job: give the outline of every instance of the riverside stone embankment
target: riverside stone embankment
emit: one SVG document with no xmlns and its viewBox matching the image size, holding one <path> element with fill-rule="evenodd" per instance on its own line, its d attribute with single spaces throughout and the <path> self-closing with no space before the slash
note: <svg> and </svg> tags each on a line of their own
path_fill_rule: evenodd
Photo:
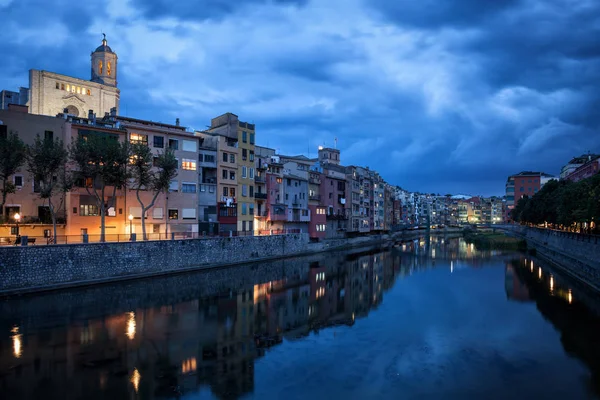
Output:
<svg viewBox="0 0 600 400">
<path fill-rule="evenodd" d="M 514 225 L 508 225 L 500 228 L 514 235 L 524 238 L 527 242 L 528 248 L 535 249 L 537 255 L 552 263 L 569 274 L 600 290 L 600 237 L 593 235 L 589 235 Z"/>
<path fill-rule="evenodd" d="M 396 241 L 413 239 L 425 235 L 426 231 L 407 231 L 389 235 L 374 235 L 352 238 L 328 240 L 311 244 L 307 233 L 267 236 L 194 239 L 163 241 L 76 244 L 47 246 L 8 246 L 0 248 L 0 295 L 18 294 L 163 275 L 283 258 L 335 250 L 392 244 Z M 447 234 L 453 232 L 438 230 L 434 234 Z"/>
</svg>

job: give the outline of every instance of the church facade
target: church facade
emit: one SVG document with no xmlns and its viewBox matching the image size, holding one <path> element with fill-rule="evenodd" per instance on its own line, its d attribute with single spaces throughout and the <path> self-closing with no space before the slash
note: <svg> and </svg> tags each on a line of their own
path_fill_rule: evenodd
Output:
<svg viewBox="0 0 600 400">
<path fill-rule="evenodd" d="M 91 80 L 85 80 L 47 71 L 33 69 L 29 71 L 29 93 L 27 105 L 31 114 L 54 116 L 67 110 L 68 114 L 81 117 L 88 115 L 90 109 L 100 117 L 109 112 L 115 107 L 119 114 L 120 91 L 117 87 L 118 58 L 116 53 L 108 46 L 105 36 L 101 44 L 91 55 Z"/>
</svg>

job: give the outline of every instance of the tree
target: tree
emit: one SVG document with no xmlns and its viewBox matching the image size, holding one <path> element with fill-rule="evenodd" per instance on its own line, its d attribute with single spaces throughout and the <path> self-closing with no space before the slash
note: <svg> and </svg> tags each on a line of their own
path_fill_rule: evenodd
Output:
<svg viewBox="0 0 600 400">
<path fill-rule="evenodd" d="M 25 161 L 26 150 L 25 145 L 15 132 L 11 132 L 5 137 L 0 134 L 0 180 L 2 183 L 2 199 L 0 205 L 0 215 L 4 215 L 4 206 L 6 203 L 7 195 L 15 192 L 16 186 L 8 179 L 18 171 Z"/>
<path fill-rule="evenodd" d="M 143 240 L 147 240 L 145 224 L 145 215 L 147 211 L 153 207 L 160 193 L 167 192 L 171 181 L 177 174 L 178 163 L 172 150 L 168 149 L 154 160 L 152 151 L 147 145 L 139 143 L 131 145 L 131 172 L 134 182 L 133 188 L 136 192 L 136 196 L 142 211 L 141 216 L 141 220 Z M 146 205 L 140 196 L 140 192 L 148 190 L 153 193 L 151 201 Z"/>
<path fill-rule="evenodd" d="M 92 134 L 88 136 L 76 138 L 70 149 L 70 154 L 78 169 L 77 176 L 84 180 L 86 191 L 95 197 L 101 220 L 101 242 L 105 242 L 105 221 L 106 213 L 110 207 L 115 206 L 116 189 L 124 187 L 127 179 L 127 171 L 126 166 L 129 160 L 129 144 L 125 142 L 119 142 L 117 138 L 108 135 Z M 112 194 L 108 203 L 106 197 L 106 191 L 112 189 Z"/>
<path fill-rule="evenodd" d="M 50 138 L 41 139 L 37 134 L 33 144 L 26 147 L 26 152 L 27 168 L 33 179 L 39 186 L 39 197 L 48 201 L 48 205 L 52 219 L 54 244 L 57 236 L 56 217 L 56 211 L 61 206 L 55 207 L 53 198 L 58 192 L 62 191 L 63 195 L 60 201 L 63 202 L 65 198 L 64 194 L 71 188 L 71 181 L 66 170 L 66 164 L 68 160 L 68 151 L 65 149 L 63 141 L 59 139 L 54 140 Z"/>
</svg>

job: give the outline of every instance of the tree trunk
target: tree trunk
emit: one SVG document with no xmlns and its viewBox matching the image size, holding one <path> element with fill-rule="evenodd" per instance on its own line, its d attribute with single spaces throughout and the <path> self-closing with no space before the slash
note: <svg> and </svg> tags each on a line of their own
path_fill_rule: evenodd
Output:
<svg viewBox="0 0 600 400">
<path fill-rule="evenodd" d="M 105 191 L 104 184 L 101 190 L 101 205 L 100 209 L 101 217 L 101 229 L 100 242 L 105 242 L 105 199 L 104 197 Z"/>
<path fill-rule="evenodd" d="M 8 223 L 8 217 L 5 213 L 4 207 L 6 203 L 7 194 L 6 187 L 7 179 L 4 179 L 3 182 L 2 198 L 2 202 L 0 204 L 0 215 L 4 221 L 2 222 L 7 223 Z"/>
<path fill-rule="evenodd" d="M 55 211 L 54 207 L 50 198 L 49 197 L 48 202 L 50 211 L 52 219 L 53 227 L 53 233 L 52 244 L 56 244 L 57 232 L 57 228 Z"/>
<path fill-rule="evenodd" d="M 141 218 L 142 236 L 142 240 L 147 240 L 145 222 L 145 208 L 139 196 L 139 189 L 137 189 L 136 194 L 137 199 L 141 207 Z"/>
</svg>

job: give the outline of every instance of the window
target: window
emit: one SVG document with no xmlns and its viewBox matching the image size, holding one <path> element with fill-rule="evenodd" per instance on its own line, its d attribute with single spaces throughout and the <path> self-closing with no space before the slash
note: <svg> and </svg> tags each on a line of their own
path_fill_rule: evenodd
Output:
<svg viewBox="0 0 600 400">
<path fill-rule="evenodd" d="M 97 216 L 100 214 L 99 213 L 97 205 L 93 204 L 80 204 L 80 208 L 79 215 L 84 216 Z"/>
<path fill-rule="evenodd" d="M 224 197 L 228 197 L 229 195 L 229 189 L 228 187 L 224 187 L 223 190 L 223 195 Z"/>
<path fill-rule="evenodd" d="M 283 182 L 282 178 L 278 177 L 277 176 L 276 181 L 279 185 L 280 184 Z"/>
<path fill-rule="evenodd" d="M 205 154 L 204 157 L 204 162 L 210 163 L 214 163 L 215 161 L 215 157 L 216 156 L 212 155 Z"/>
<path fill-rule="evenodd" d="M 168 216 L 169 220 L 177 220 L 178 218 L 178 209 L 169 209 L 168 212 Z"/>
<path fill-rule="evenodd" d="M 172 181 L 171 180 L 169 187 L 169 192 L 178 192 L 178 181 L 176 180 Z"/>
<path fill-rule="evenodd" d="M 107 75 L 110 76 L 112 71 L 111 70 L 111 65 L 110 61 L 107 61 Z"/>
<path fill-rule="evenodd" d="M 254 151 L 250 151 L 249 154 L 250 161 L 254 161 Z"/>
<path fill-rule="evenodd" d="M 60 89 L 60 87 L 59 82 L 56 82 L 56 89 Z"/>
<path fill-rule="evenodd" d="M 102 75 L 103 71 L 103 64 L 102 60 L 99 60 L 98 65 L 99 76 L 100 75 Z"/>
<path fill-rule="evenodd" d="M 302 212 L 302 216 L 306 216 L 304 217 L 308 216 L 308 210 L 301 210 Z"/>
<path fill-rule="evenodd" d="M 289 198 L 289 194 L 286 193 L 285 196 L 285 200 L 288 200 Z"/>
<path fill-rule="evenodd" d="M 228 171 L 224 169 L 222 171 L 222 179 L 226 179 L 224 180 L 228 179 Z"/>
<path fill-rule="evenodd" d="M 65 90 L 65 85 L 66 84 L 62 83 L 60 85 L 60 90 Z"/>
<path fill-rule="evenodd" d="M 243 143 L 247 143 L 247 133 L 246 131 L 242 131 L 242 139 Z"/>
<path fill-rule="evenodd" d="M 196 209 L 194 208 L 186 208 L 182 209 L 182 219 L 187 220 L 195 220 L 196 218 Z"/>
<path fill-rule="evenodd" d="M 247 203 L 242 203 L 242 215 L 247 215 Z"/>
<path fill-rule="evenodd" d="M 230 193 L 231 197 L 235 197 L 235 192 L 236 194 L 235 188 L 230 188 Z"/>
<path fill-rule="evenodd" d="M 233 154 L 228 155 L 230 156 L 230 163 L 235 163 L 235 155 Z"/>
<path fill-rule="evenodd" d="M 87 95 L 91 95 L 91 90 L 89 89 L 87 89 Z"/>
<path fill-rule="evenodd" d="M 141 219 L 142 213 L 142 208 L 140 207 L 130 207 L 129 211 L 130 213 L 134 218 L 135 219 Z M 144 219 L 147 219 L 147 215 L 146 214 Z"/>
<path fill-rule="evenodd" d="M 196 184 L 190 183 L 182 183 L 181 192 L 184 193 L 196 193 Z"/>
<path fill-rule="evenodd" d="M 13 177 L 13 182 L 16 187 L 22 187 L 23 185 L 23 176 L 16 175 L 14 176 Z"/>
<path fill-rule="evenodd" d="M 252 197 L 254 196 L 254 186 L 250 185 L 249 188 L 249 196 Z"/>
<path fill-rule="evenodd" d="M 211 185 L 208 186 L 209 190 L 209 193 L 214 193 L 215 191 L 215 186 Z"/>
<path fill-rule="evenodd" d="M 255 142 L 255 133 L 252 133 L 251 131 L 250 136 L 250 144 L 254 144 Z"/>
<path fill-rule="evenodd" d="M 153 138 L 153 146 L 156 148 L 164 148 L 164 137 L 162 136 L 156 136 L 156 134 Z"/>
<path fill-rule="evenodd" d="M 247 185 L 242 185 L 242 196 L 245 196 L 243 197 L 247 196 Z"/>
<path fill-rule="evenodd" d="M 250 203 L 252 204 L 249 204 L 249 215 L 254 215 L 254 204 Z M 250 228 L 249 230 L 251 230 Z"/>
<path fill-rule="evenodd" d="M 182 162 L 182 169 L 186 170 L 195 171 L 196 171 L 196 161 L 191 159 L 183 159 Z"/>
<path fill-rule="evenodd" d="M 185 151 L 193 152 L 197 152 L 197 141 L 193 140 L 183 140 L 182 146 L 182 150 Z"/>
<path fill-rule="evenodd" d="M 242 158 L 244 161 L 247 160 L 247 149 L 242 149 Z"/>
<path fill-rule="evenodd" d="M 248 221 L 242 221 L 242 231 L 246 231 L 246 222 Z"/>
<path fill-rule="evenodd" d="M 223 153 L 223 162 L 227 162 L 228 160 L 228 154 L 224 152 Z"/>
<path fill-rule="evenodd" d="M 130 143 L 135 144 L 141 144 L 148 145 L 148 136 L 146 135 L 139 134 L 135 133 L 131 133 L 130 136 Z"/>
<path fill-rule="evenodd" d="M 235 180 L 235 172 L 231 171 L 230 172 L 230 180 Z"/>
<path fill-rule="evenodd" d="M 332 194 L 330 191 L 329 195 L 329 199 L 332 199 Z"/>
<path fill-rule="evenodd" d="M 202 192 L 206 192 L 206 186 L 208 185 L 200 184 L 199 191 Z"/>
<path fill-rule="evenodd" d="M 153 210 L 153 219 L 163 219 L 164 216 L 163 209 L 162 207 L 155 207 Z"/>
<path fill-rule="evenodd" d="M 254 179 L 254 168 L 250 167 L 249 170 L 249 177 L 250 179 Z"/>
<path fill-rule="evenodd" d="M 242 166 L 242 178 L 247 178 L 247 168 L 246 166 Z"/>
<path fill-rule="evenodd" d="M 174 150 L 178 150 L 179 148 L 179 143 L 177 139 L 169 139 L 169 149 Z"/>
<path fill-rule="evenodd" d="M 53 139 L 53 131 L 48 131 L 47 129 L 44 133 L 44 139 L 47 140 L 52 141 Z"/>
<path fill-rule="evenodd" d="M 287 186 L 291 186 L 291 179 L 287 178 Z"/>
<path fill-rule="evenodd" d="M 520 192 L 524 192 L 524 187 L 520 187 Z"/>
</svg>

